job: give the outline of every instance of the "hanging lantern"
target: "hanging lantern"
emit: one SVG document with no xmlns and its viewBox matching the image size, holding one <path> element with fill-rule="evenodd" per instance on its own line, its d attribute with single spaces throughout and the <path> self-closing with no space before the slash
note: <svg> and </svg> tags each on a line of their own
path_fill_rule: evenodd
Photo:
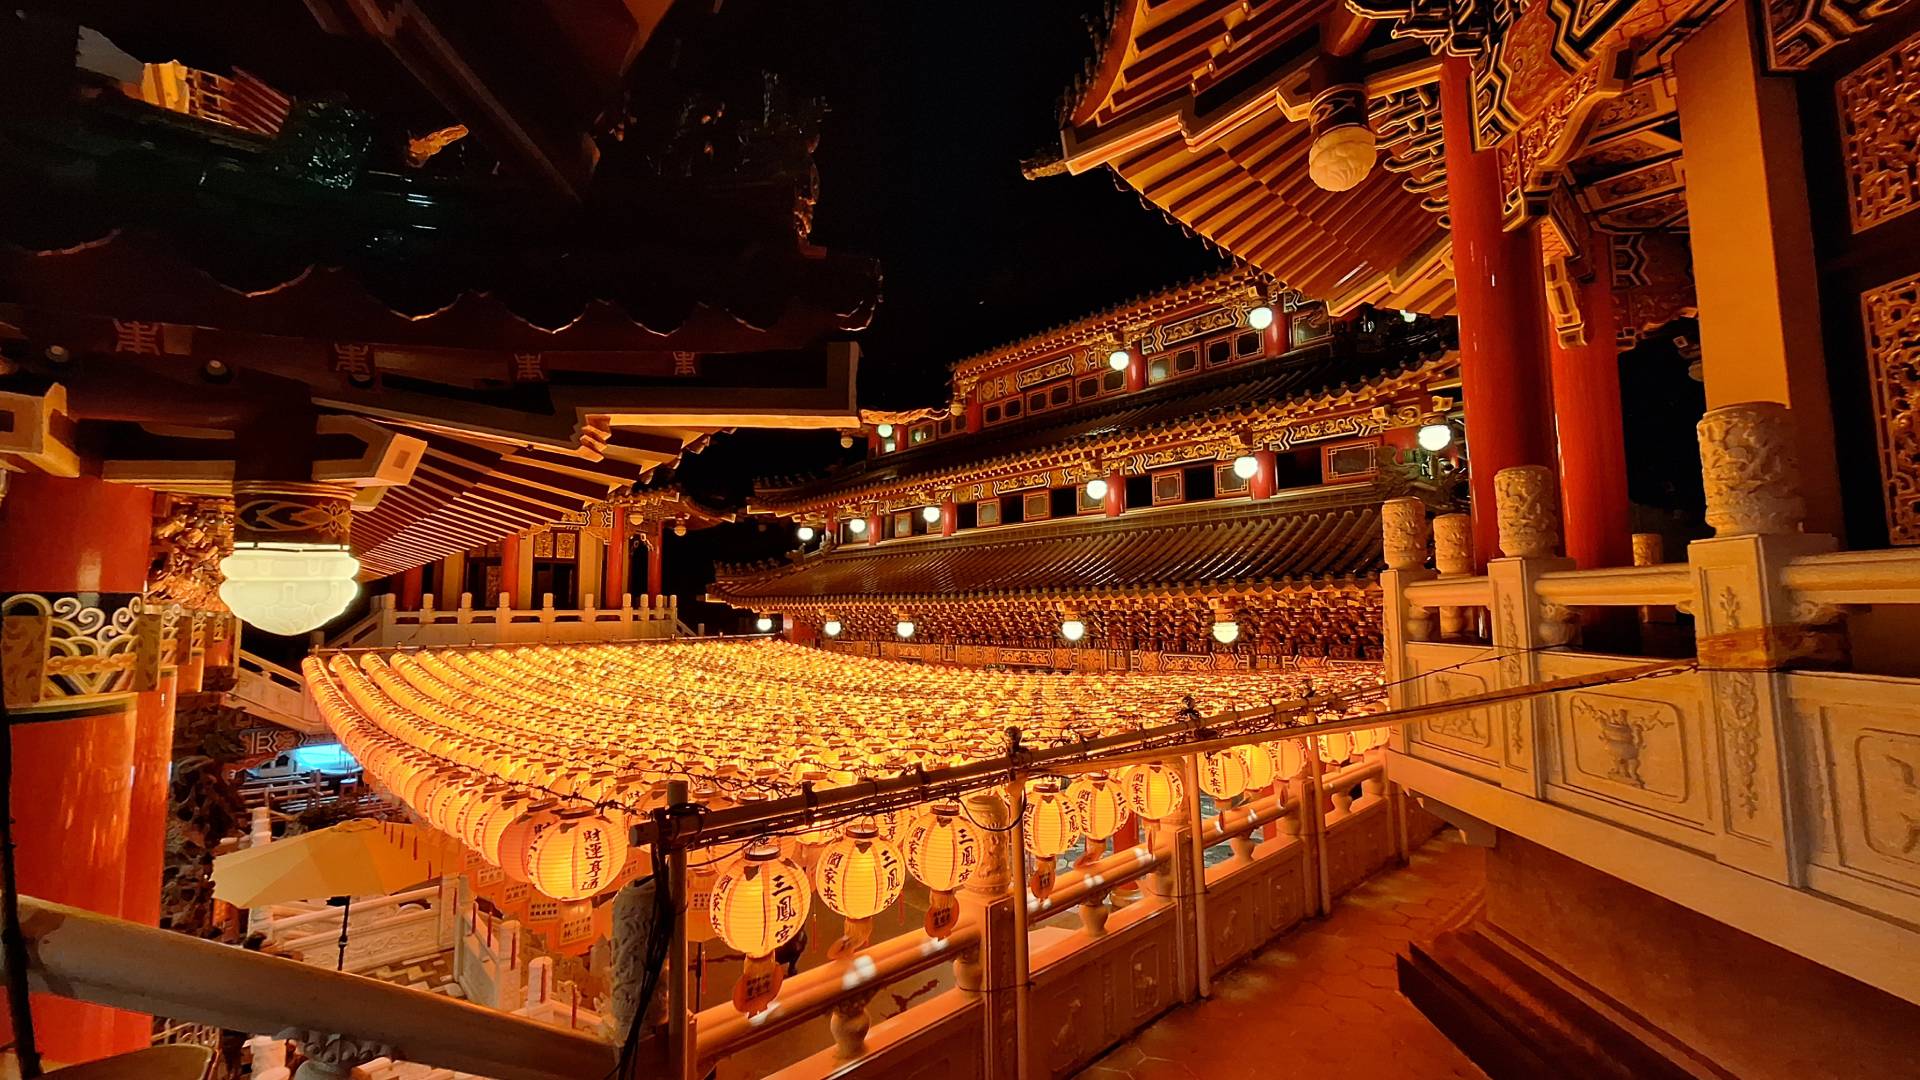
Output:
<svg viewBox="0 0 1920 1080">
<path fill-rule="evenodd" d="M 782 966 L 773 960 L 773 953 L 801 931 L 810 908 L 810 893 L 802 870 L 784 858 L 777 846 L 763 843 L 748 850 L 743 858 L 727 865 L 715 883 L 709 916 L 712 927 L 727 945 L 747 957 L 733 996 L 736 1009 L 747 1016 L 759 1012 L 775 999 L 784 977 Z"/>
<path fill-rule="evenodd" d="M 1245 744 L 1232 750 L 1239 757 L 1246 772 L 1245 791 L 1264 792 L 1272 786 L 1276 778 L 1278 766 L 1270 744 Z"/>
<path fill-rule="evenodd" d="M 1044 780 L 1033 783 L 1028 792 L 1022 818 L 1025 848 L 1035 857 L 1035 866 L 1029 881 L 1030 890 L 1035 897 L 1043 899 L 1050 894 L 1055 879 L 1057 857 L 1071 847 L 1078 835 L 1071 819 L 1071 805 L 1055 781 Z"/>
<path fill-rule="evenodd" d="M 1247 789 L 1247 770 L 1243 759 L 1230 749 L 1201 755 L 1197 772 L 1197 781 L 1202 791 L 1217 801 L 1234 799 Z"/>
<path fill-rule="evenodd" d="M 925 929 L 931 938 L 946 938 L 957 921 L 960 906 L 953 893 L 964 884 L 979 864 L 981 842 L 977 831 L 961 817 L 957 802 L 935 803 L 908 827 L 903 847 L 909 871 L 931 891 Z"/>
<path fill-rule="evenodd" d="M 711 856 L 709 852 L 701 852 L 711 857 L 701 866 L 688 861 L 686 931 L 689 941 L 700 943 L 714 940 L 718 935 L 711 917 L 714 889 L 723 866 L 732 860 Z"/>
<path fill-rule="evenodd" d="M 583 810 L 559 814 L 555 823 L 534 835 L 525 848 L 525 880 L 544 895 L 562 901 L 588 899 L 611 887 L 625 864 L 628 846 L 623 828 L 594 813 Z"/>
<path fill-rule="evenodd" d="M 1106 772 L 1092 771 L 1068 787 L 1066 794 L 1073 829 L 1095 843 L 1103 842 L 1116 834 L 1125 824 L 1129 815 L 1123 790 Z"/>
<path fill-rule="evenodd" d="M 1144 819 L 1155 822 L 1168 818 L 1180 809 L 1183 799 L 1183 786 L 1179 772 L 1159 761 L 1126 767 L 1120 773 L 1120 783 L 1125 792 L 1130 808 Z"/>
<path fill-rule="evenodd" d="M 1352 756 L 1353 750 L 1352 743 L 1347 733 L 1339 732 L 1317 736 L 1320 757 L 1325 763 L 1338 764 L 1348 761 Z"/>
<path fill-rule="evenodd" d="M 829 948 L 828 959 L 838 959 L 864 948 L 871 938 L 872 919 L 899 899 L 904 883 L 905 861 L 895 847 L 880 835 L 870 822 L 858 821 L 848 826 L 842 836 L 824 848 L 813 871 L 814 886 L 824 904 L 847 921 L 841 938 Z"/>
<path fill-rule="evenodd" d="M 1288 738 L 1269 744 L 1273 750 L 1277 765 L 1279 778 L 1290 781 L 1299 776 L 1305 768 L 1305 759 L 1302 739 Z"/>
<path fill-rule="evenodd" d="M 527 883 L 528 847 L 545 831 L 559 822 L 560 816 L 555 802 L 549 801 L 529 808 L 502 828 L 494 852 L 481 851 L 512 880 Z"/>
</svg>

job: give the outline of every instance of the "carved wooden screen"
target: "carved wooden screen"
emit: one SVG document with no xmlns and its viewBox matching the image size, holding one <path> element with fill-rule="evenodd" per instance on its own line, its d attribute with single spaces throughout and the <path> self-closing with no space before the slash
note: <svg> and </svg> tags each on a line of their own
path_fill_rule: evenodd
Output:
<svg viewBox="0 0 1920 1080">
<path fill-rule="evenodd" d="M 1908 3 L 1905 10 L 1840 42 L 1818 56 L 1801 80 L 1800 95 L 1821 284 L 1820 295 L 1850 547 L 1920 544 L 1920 144 L 1920 4 Z"/>
</svg>

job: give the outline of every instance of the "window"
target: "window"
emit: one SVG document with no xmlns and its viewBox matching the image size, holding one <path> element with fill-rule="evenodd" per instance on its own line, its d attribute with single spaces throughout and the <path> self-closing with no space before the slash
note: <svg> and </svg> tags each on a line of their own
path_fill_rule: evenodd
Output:
<svg viewBox="0 0 1920 1080">
<path fill-rule="evenodd" d="M 989 424 L 998 423 L 1002 418 L 1002 411 L 1000 405 L 992 405 L 985 408 L 983 414 L 984 422 Z"/>
<path fill-rule="evenodd" d="M 1224 338 L 1210 342 L 1205 346 L 1206 352 L 1206 361 L 1209 366 L 1221 364 L 1231 360 L 1233 355 L 1232 344 L 1230 340 Z"/>
<path fill-rule="evenodd" d="M 1071 389 L 1065 383 L 1051 389 L 1048 396 L 1048 406 L 1061 406 L 1069 403 L 1071 396 Z"/>
<path fill-rule="evenodd" d="M 1193 372 L 1198 366 L 1198 349 L 1186 349 L 1175 355 L 1174 366 L 1176 376 Z"/>
<path fill-rule="evenodd" d="M 1087 376 L 1078 381 L 1076 389 L 1076 395 L 1079 400 L 1085 400 L 1095 397 L 1100 391 L 1100 380 L 1093 376 Z"/>
<path fill-rule="evenodd" d="M 1248 331 L 1239 335 L 1235 340 L 1235 355 L 1242 357 L 1257 355 L 1262 352 L 1262 334 L 1258 331 Z"/>
<path fill-rule="evenodd" d="M 1082 514 L 1103 513 L 1105 508 L 1105 498 L 1093 498 L 1088 493 L 1086 485 L 1079 485 L 1076 489 L 1076 513 Z M 1119 494 L 1115 492 L 1110 489 L 1110 494 Z"/>
<path fill-rule="evenodd" d="M 1169 359 L 1165 357 L 1160 357 L 1150 361 L 1148 369 L 1148 380 L 1150 384 L 1162 382 L 1171 377 L 1171 367 Z"/>
<path fill-rule="evenodd" d="M 1050 516 L 1050 491 L 1040 491 L 1024 494 L 1022 502 L 1022 521 L 1035 521 L 1044 520 Z"/>
<path fill-rule="evenodd" d="M 1378 439 L 1327 446 L 1324 450 L 1323 475 L 1326 482 L 1334 482 L 1371 476 L 1376 470 L 1376 451 Z"/>
<path fill-rule="evenodd" d="M 1126 372 L 1122 370 L 1110 370 L 1101 377 L 1101 391 L 1106 392 L 1112 392 L 1122 390 L 1126 383 Z"/>
<path fill-rule="evenodd" d="M 1238 476 L 1233 467 L 1233 462 L 1219 462 L 1215 467 L 1215 488 L 1217 495 L 1223 497 L 1249 494 L 1250 486 L 1250 479 L 1244 479 Z"/>
<path fill-rule="evenodd" d="M 997 504 L 958 503 L 956 507 L 956 529 L 963 530 L 976 528 L 982 523 L 979 519 L 979 507 L 986 505 L 994 505 L 997 513 Z"/>
<path fill-rule="evenodd" d="M 1176 469 L 1153 474 L 1152 503 L 1157 506 L 1182 502 L 1184 495 L 1184 479 L 1182 471 Z"/>
<path fill-rule="evenodd" d="M 891 527 L 890 536 L 897 538 L 912 536 L 915 513 L 911 511 L 899 511 L 891 515 Z"/>
<path fill-rule="evenodd" d="M 1022 403 L 1018 397 L 1005 402 L 1005 416 L 1010 419 L 1020 416 L 1022 412 Z"/>
<path fill-rule="evenodd" d="M 1027 397 L 1027 409 L 1029 413 L 1041 411 L 1047 407 L 1047 400 L 1045 391 L 1035 391 Z"/>
<path fill-rule="evenodd" d="M 909 445 L 920 445 L 934 438 L 934 427 L 930 424 L 923 424 L 910 429 L 908 437 Z"/>
<path fill-rule="evenodd" d="M 987 527 L 999 524 L 1001 520 L 1001 509 L 999 499 L 989 499 L 974 504 L 975 515 L 977 527 Z"/>
</svg>

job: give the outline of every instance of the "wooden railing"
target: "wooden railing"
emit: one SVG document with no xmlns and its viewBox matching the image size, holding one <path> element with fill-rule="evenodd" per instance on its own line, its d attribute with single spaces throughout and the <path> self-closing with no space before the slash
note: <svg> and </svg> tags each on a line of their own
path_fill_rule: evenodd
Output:
<svg viewBox="0 0 1920 1080">
<path fill-rule="evenodd" d="M 281 725 L 309 734 L 321 733 L 325 727 L 312 700 L 305 692 L 305 684 L 302 674 L 242 649 L 236 657 L 234 686 L 227 694 L 228 702 Z"/>
<path fill-rule="evenodd" d="M 553 593 L 544 594 L 539 608 L 517 609 L 510 606 L 507 593 L 502 592 L 495 608 L 475 608 L 471 593 L 462 593 L 457 608 L 436 609 L 434 595 L 426 595 L 418 611 L 399 610 L 391 593 L 374 597 L 369 615 L 324 643 L 331 649 L 413 647 L 532 642 L 639 640 L 670 638 L 680 631 L 677 597 L 623 596 L 621 607 L 598 608 L 592 596 L 585 597 L 582 608 L 555 608 Z"/>
</svg>

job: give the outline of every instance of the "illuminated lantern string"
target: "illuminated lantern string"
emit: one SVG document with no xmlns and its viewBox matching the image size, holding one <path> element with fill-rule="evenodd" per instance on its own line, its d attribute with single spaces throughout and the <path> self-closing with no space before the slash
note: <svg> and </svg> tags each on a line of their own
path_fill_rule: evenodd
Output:
<svg viewBox="0 0 1920 1080">
<path fill-rule="evenodd" d="M 959 906 L 954 894 L 971 876 L 980 863 L 982 841 L 972 825 L 960 817 L 958 803 L 944 802 L 932 805 L 907 828 L 903 848 L 910 872 L 931 891 L 925 929 L 931 938 L 944 938 L 951 932 L 958 918 Z"/>
<path fill-rule="evenodd" d="M 1197 772 L 1197 780 L 1201 790 L 1216 800 L 1229 800 L 1237 797 L 1247 789 L 1248 783 L 1247 769 L 1243 759 L 1238 754 L 1230 750 L 1202 754 Z"/>
<path fill-rule="evenodd" d="M 1120 774 L 1120 782 L 1132 810 L 1148 821 L 1158 822 L 1172 816 L 1183 804 L 1183 784 L 1177 771 L 1159 761 L 1126 767 Z"/>
<path fill-rule="evenodd" d="M 810 892 L 801 868 L 786 860 L 777 846 L 763 843 L 748 850 L 743 858 L 727 864 L 715 883 L 709 916 L 712 927 L 726 944 L 747 958 L 732 998 L 738 1011 L 749 1016 L 762 1010 L 775 999 L 783 980 L 783 967 L 772 960 L 772 953 L 799 933 L 810 909 Z"/>
<path fill-rule="evenodd" d="M 612 887 L 626 862 L 628 844 L 623 829 L 601 816 L 585 811 L 569 811 L 557 815 L 558 821 L 534 835 L 525 848 L 525 872 L 528 883 L 548 897 L 563 901 L 588 899 Z"/>
<path fill-rule="evenodd" d="M 1092 771 L 1073 783 L 1066 792 L 1073 830 L 1095 842 L 1103 842 L 1116 834 L 1126 823 L 1129 813 L 1121 786 L 1104 771 Z"/>
<path fill-rule="evenodd" d="M 880 835 L 871 822 L 858 821 L 846 827 L 844 834 L 823 849 L 813 871 L 814 885 L 823 903 L 846 920 L 843 936 L 828 949 L 831 960 L 856 952 L 871 940 L 872 919 L 894 903 L 902 891 L 907 864 L 897 849 Z"/>
<path fill-rule="evenodd" d="M 1079 834 L 1071 822 L 1070 802 L 1063 796 L 1058 782 L 1042 780 L 1032 784 L 1027 793 L 1022 818 L 1025 848 L 1035 857 L 1035 866 L 1029 881 L 1029 888 L 1034 896 L 1043 899 L 1049 895 L 1054 884 L 1057 857 L 1071 847 Z"/>
</svg>

